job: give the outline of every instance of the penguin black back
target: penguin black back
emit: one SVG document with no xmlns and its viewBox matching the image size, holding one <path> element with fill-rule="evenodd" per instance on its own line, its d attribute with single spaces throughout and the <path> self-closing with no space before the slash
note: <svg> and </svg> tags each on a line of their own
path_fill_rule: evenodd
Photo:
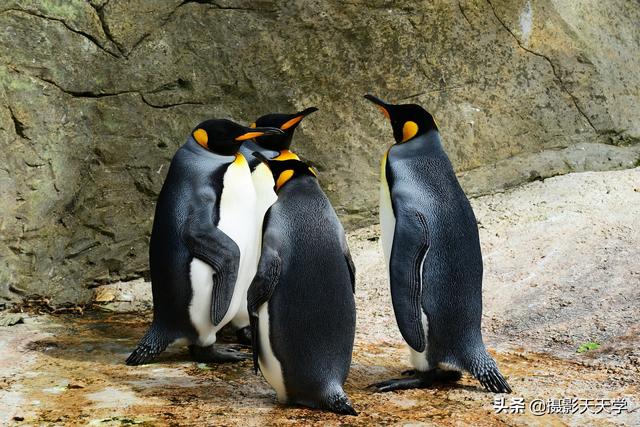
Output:
<svg viewBox="0 0 640 427">
<path fill-rule="evenodd" d="M 326 409 L 343 414 L 356 415 L 342 388 L 349 370 L 355 330 L 355 304 L 353 294 L 355 271 L 347 247 L 343 229 L 329 201 L 319 186 L 313 170 L 303 162 L 297 160 L 275 161 L 267 161 L 276 181 L 278 200 L 270 209 L 264 223 L 263 251 L 258 272 L 249 291 L 249 307 L 252 314 L 252 331 L 255 338 L 254 360 L 270 383 L 277 390 L 279 401 Z"/>
</svg>

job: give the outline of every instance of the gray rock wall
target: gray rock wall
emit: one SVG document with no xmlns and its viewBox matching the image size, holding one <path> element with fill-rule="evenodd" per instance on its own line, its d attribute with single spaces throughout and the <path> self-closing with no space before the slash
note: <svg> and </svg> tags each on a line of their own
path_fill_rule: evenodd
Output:
<svg viewBox="0 0 640 427">
<path fill-rule="evenodd" d="M 171 157 L 195 123 L 215 115 L 248 122 L 269 111 L 292 111 L 316 104 L 321 109 L 300 126 L 294 148 L 319 169 L 321 182 L 349 228 L 376 222 L 379 158 L 391 141 L 391 130 L 380 113 L 361 98 L 368 91 L 392 101 L 418 102 L 434 113 L 442 129 L 445 145 L 467 191 L 471 194 L 491 193 L 527 181 L 578 170 L 598 170 L 631 167 L 638 163 L 640 130 L 640 4 L 628 1 L 382 1 L 320 1 L 32 0 L 6 0 L 0 3 L 0 278 L 0 299 L 13 299 L 35 293 L 52 297 L 55 303 L 87 301 L 91 285 L 143 276 L 147 268 L 147 247 L 155 201 Z"/>
</svg>

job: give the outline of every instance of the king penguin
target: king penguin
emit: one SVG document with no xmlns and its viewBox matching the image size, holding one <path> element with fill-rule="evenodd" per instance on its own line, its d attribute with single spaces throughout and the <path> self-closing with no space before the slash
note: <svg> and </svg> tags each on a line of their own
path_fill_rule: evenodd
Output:
<svg viewBox="0 0 640 427">
<path fill-rule="evenodd" d="M 256 201 L 254 231 L 255 242 L 249 250 L 247 268 L 254 269 L 248 273 L 253 276 L 258 264 L 262 239 L 262 231 L 264 215 L 277 198 L 274 188 L 275 183 L 272 174 L 266 165 L 251 154 L 258 151 L 267 158 L 288 159 L 299 159 L 297 155 L 290 151 L 294 131 L 302 120 L 308 115 L 316 111 L 316 107 L 311 107 L 292 114 L 274 113 L 262 116 L 253 123 L 249 127 L 271 127 L 280 129 L 283 133 L 270 135 L 265 135 L 255 139 L 249 139 L 243 142 L 240 151 L 248 160 L 257 199 Z M 231 322 L 232 326 L 236 329 L 237 339 L 244 344 L 251 344 L 249 321 L 249 316 L 246 305 L 245 297 L 237 315 Z"/>
<path fill-rule="evenodd" d="M 354 296 L 355 270 L 348 248 L 343 228 L 332 206 L 318 184 L 314 171 L 306 164 L 298 160 L 268 160 L 259 153 L 254 153 L 267 164 L 274 177 L 278 199 L 270 208 L 265 219 L 262 250 L 258 270 L 248 292 L 248 303 L 251 316 L 254 368 L 261 371 L 265 378 L 274 389 L 280 402 L 324 409 L 346 415 L 357 415 L 343 389 L 350 366 L 354 341 L 356 316 Z"/>
<path fill-rule="evenodd" d="M 454 173 L 453 168 L 442 145 L 438 128 L 431 114 L 416 104 L 392 105 L 370 95 L 364 97 L 377 105 L 391 123 L 395 142 L 383 157 L 381 168 L 380 215 L 382 245 L 388 269 L 394 313 L 402 336 L 410 348 L 411 360 L 415 370 L 410 377 L 385 381 L 373 386 L 379 391 L 427 387 L 436 382 L 456 381 L 461 378 L 461 371 L 468 371 L 488 390 L 496 393 L 511 392 L 509 385 L 499 371 L 495 362 L 486 350 L 481 332 L 483 265 L 477 225 L 473 210 Z"/>
<path fill-rule="evenodd" d="M 253 140 L 249 140 L 242 144 L 241 151 L 248 160 L 252 171 L 259 166 L 266 167 L 261 161 L 252 155 L 253 152 L 258 152 L 269 159 L 277 158 L 278 160 L 295 159 L 300 159 L 290 149 L 294 133 L 296 129 L 303 119 L 319 109 L 315 107 L 310 107 L 292 114 L 278 113 L 273 113 L 262 116 L 249 126 L 252 127 L 273 127 L 282 130 L 282 134 L 264 136 L 258 139 Z"/>
<path fill-rule="evenodd" d="M 241 360 L 248 357 L 243 353 L 214 346 L 217 332 L 237 314 L 253 276 L 246 274 L 246 252 L 254 242 L 245 224 L 254 220 L 256 197 L 247 160 L 238 151 L 242 142 L 249 139 L 283 132 L 275 128 L 249 128 L 227 120 L 215 119 L 200 123 L 174 156 L 157 202 L 150 243 L 149 255 L 154 307 L 153 321 L 148 331 L 126 361 L 127 365 L 137 365 L 150 362 L 171 343 L 187 343 L 194 360 L 204 362 L 221 362 Z"/>
</svg>

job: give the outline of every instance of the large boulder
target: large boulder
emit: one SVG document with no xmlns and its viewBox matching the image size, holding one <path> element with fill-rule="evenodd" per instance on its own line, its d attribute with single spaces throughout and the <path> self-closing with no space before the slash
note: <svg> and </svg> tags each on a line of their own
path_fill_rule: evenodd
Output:
<svg viewBox="0 0 640 427">
<path fill-rule="evenodd" d="M 315 105 L 321 109 L 300 126 L 294 148 L 319 170 L 321 182 L 348 227 L 376 222 L 379 159 L 391 140 L 391 130 L 379 112 L 361 98 L 368 91 L 392 101 L 421 103 L 438 119 L 446 148 L 469 194 L 489 193 L 525 182 L 578 170 L 599 170 L 632 167 L 638 163 L 640 130 L 640 6 L 637 2 L 485 1 L 436 2 L 392 1 L 301 1 L 65 0 L 4 0 L 0 7 L 0 299 L 36 294 L 52 297 L 55 303 L 87 301 L 94 285 L 144 276 L 147 271 L 147 247 L 155 203 L 172 155 L 198 121 L 216 116 L 247 122 L 266 112 L 288 112 Z"/>
</svg>

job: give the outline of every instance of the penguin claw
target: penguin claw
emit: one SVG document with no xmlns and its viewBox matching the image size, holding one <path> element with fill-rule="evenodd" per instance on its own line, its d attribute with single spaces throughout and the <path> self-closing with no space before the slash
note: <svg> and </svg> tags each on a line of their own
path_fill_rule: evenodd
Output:
<svg viewBox="0 0 640 427">
<path fill-rule="evenodd" d="M 402 375 L 412 375 L 409 377 L 389 380 L 373 384 L 368 387 L 378 392 L 385 392 L 399 390 L 429 387 L 437 383 L 447 383 L 459 381 L 463 373 L 455 370 L 445 370 L 437 368 L 424 372 L 413 370 L 404 371 Z"/>
<path fill-rule="evenodd" d="M 419 388 L 423 387 L 422 379 L 415 377 L 406 378 L 392 379 L 372 384 L 367 388 L 372 388 L 376 392 L 386 392 L 398 390 L 403 390 L 410 389 Z"/>
<path fill-rule="evenodd" d="M 252 346 L 252 341 L 251 328 L 250 326 L 246 326 L 246 327 L 238 329 L 236 332 L 236 336 L 239 344 L 246 346 Z"/>
<path fill-rule="evenodd" d="M 240 351 L 231 347 L 221 347 L 213 345 L 205 347 L 194 345 L 189 346 L 190 353 L 194 361 L 201 363 L 229 363 L 242 362 L 240 361 L 251 359 L 251 354 Z"/>
</svg>

